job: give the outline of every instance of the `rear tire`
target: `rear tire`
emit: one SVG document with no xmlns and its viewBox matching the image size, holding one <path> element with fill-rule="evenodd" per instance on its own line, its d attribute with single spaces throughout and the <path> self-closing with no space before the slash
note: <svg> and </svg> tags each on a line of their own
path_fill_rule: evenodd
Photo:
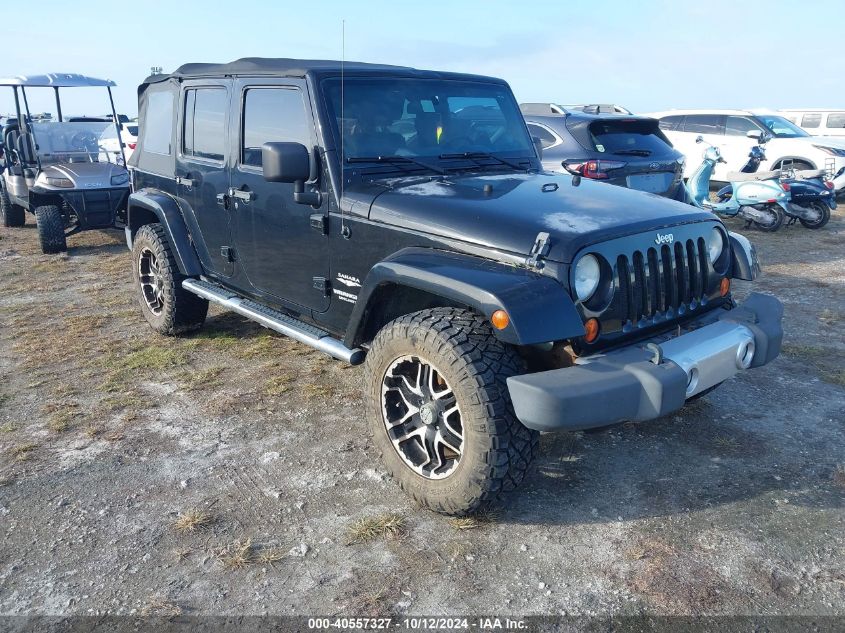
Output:
<svg viewBox="0 0 845 633">
<path fill-rule="evenodd" d="M 65 220 L 60 208 L 55 205 L 44 205 L 36 208 L 35 213 L 41 249 L 44 254 L 53 254 L 65 252 L 67 249 L 65 230 Z"/>
<path fill-rule="evenodd" d="M 819 229 L 825 226 L 829 222 L 831 215 L 830 207 L 826 203 L 818 202 L 812 202 L 809 206 L 817 210 L 820 214 L 819 219 L 814 222 L 806 220 L 802 218 L 799 219 L 800 223 L 807 229 Z"/>
<path fill-rule="evenodd" d="M 196 330 L 202 326 L 207 315 L 209 302 L 183 289 L 181 284 L 186 277 L 180 273 L 162 225 L 156 223 L 142 226 L 134 238 L 132 251 L 133 269 L 133 276 L 140 305 L 145 318 L 152 328 L 159 333 L 172 336 Z"/>
<path fill-rule="evenodd" d="M 25 209 L 18 205 L 12 203 L 9 197 L 4 185 L 0 182 L 0 224 L 5 227 L 20 227 L 25 225 Z M 0 179 L 2 182 L 2 175 Z"/>
<path fill-rule="evenodd" d="M 764 232 L 775 232 L 780 229 L 785 219 L 785 213 L 779 205 L 774 204 L 769 206 L 765 209 L 775 217 L 771 224 L 765 224 L 754 222 L 754 225 L 760 230 Z"/>
<path fill-rule="evenodd" d="M 523 362 L 514 349 L 498 340 L 485 320 L 469 310 L 453 308 L 436 308 L 405 315 L 384 326 L 374 339 L 366 361 L 366 403 L 374 444 L 380 453 L 387 471 L 418 504 L 444 514 L 463 515 L 478 511 L 493 502 L 501 493 L 515 488 L 524 477 L 537 450 L 540 434 L 523 426 L 514 414 L 506 382 L 507 377 L 525 372 Z"/>
</svg>

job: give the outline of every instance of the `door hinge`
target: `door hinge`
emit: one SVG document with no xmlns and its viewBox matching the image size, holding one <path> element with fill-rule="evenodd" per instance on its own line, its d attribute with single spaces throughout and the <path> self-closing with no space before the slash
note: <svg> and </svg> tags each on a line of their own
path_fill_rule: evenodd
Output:
<svg viewBox="0 0 845 633">
<path fill-rule="evenodd" d="M 551 244 L 549 233 L 545 232 L 540 232 L 535 238 L 534 243 L 525 263 L 527 267 L 539 270 L 543 267 L 543 260 L 548 254 L 550 250 Z"/>
<path fill-rule="evenodd" d="M 236 262 L 235 252 L 234 248 L 230 246 L 222 246 L 220 252 L 222 257 L 228 262 Z"/>
<path fill-rule="evenodd" d="M 313 277 L 313 288 L 323 293 L 323 296 L 329 296 L 330 292 L 330 284 L 328 280 L 324 277 Z"/>
<path fill-rule="evenodd" d="M 321 234 L 326 235 L 328 234 L 328 217 L 324 214 L 314 214 L 310 216 L 310 224 L 311 228 L 316 230 L 320 232 Z"/>
</svg>

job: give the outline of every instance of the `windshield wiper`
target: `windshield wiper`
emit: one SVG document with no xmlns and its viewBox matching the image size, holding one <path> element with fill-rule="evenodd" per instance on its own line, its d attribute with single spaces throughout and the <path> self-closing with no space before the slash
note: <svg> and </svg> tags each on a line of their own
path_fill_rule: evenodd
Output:
<svg viewBox="0 0 845 633">
<path fill-rule="evenodd" d="M 479 161 L 479 159 L 491 159 L 496 160 L 500 163 L 521 171 L 528 171 L 528 168 L 525 167 L 518 163 L 501 157 L 487 152 L 476 152 L 448 153 L 439 155 L 439 159 L 464 159 L 473 160 L 478 164 L 484 166 Z"/>
<path fill-rule="evenodd" d="M 613 152 L 613 154 L 620 155 L 624 155 L 641 156 L 646 157 L 651 155 L 653 153 L 649 150 L 641 149 L 624 149 Z"/>
<path fill-rule="evenodd" d="M 409 163 L 417 165 L 442 175 L 447 174 L 446 170 L 418 159 L 406 156 L 391 155 L 389 156 L 379 156 L 365 157 L 357 156 L 347 158 L 347 163 L 377 163 L 396 164 Z"/>
</svg>

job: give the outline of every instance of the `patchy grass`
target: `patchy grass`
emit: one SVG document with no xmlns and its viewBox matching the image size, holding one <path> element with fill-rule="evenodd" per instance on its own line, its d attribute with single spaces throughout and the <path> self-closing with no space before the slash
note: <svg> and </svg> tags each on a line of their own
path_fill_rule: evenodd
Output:
<svg viewBox="0 0 845 633">
<path fill-rule="evenodd" d="M 272 567 L 279 562 L 285 557 L 285 552 L 276 548 L 267 548 L 259 551 L 256 560 L 259 563 L 268 565 Z"/>
<path fill-rule="evenodd" d="M 20 427 L 10 422 L 0 426 L 0 432 L 6 433 L 10 433 L 16 431 Z"/>
<path fill-rule="evenodd" d="M 252 563 L 257 562 L 256 554 L 250 537 L 243 541 L 237 540 L 222 549 L 217 555 L 218 559 L 226 569 L 241 569 Z"/>
<path fill-rule="evenodd" d="M 160 345 L 149 345 L 140 349 L 127 354 L 117 362 L 116 368 L 122 370 L 139 370 L 159 371 L 184 365 L 187 361 L 186 353 L 182 350 Z"/>
<path fill-rule="evenodd" d="M 219 377 L 225 368 L 221 366 L 216 366 L 200 370 L 186 370 L 183 374 L 180 380 L 180 384 L 183 389 L 187 391 L 194 391 L 217 388 L 221 386 L 222 382 Z"/>
<path fill-rule="evenodd" d="M 739 449 L 741 445 L 737 439 L 731 436 L 724 435 L 720 435 L 713 438 L 713 445 L 717 448 L 726 451 L 735 451 Z"/>
<path fill-rule="evenodd" d="M 335 389 L 333 385 L 329 383 L 307 383 L 302 388 L 302 394 L 308 399 L 321 399 L 328 398 L 334 395 Z"/>
<path fill-rule="evenodd" d="M 379 538 L 388 539 L 396 539 L 404 537 L 408 532 L 406 519 L 401 515 L 394 513 L 390 513 L 381 515 L 363 518 L 352 524 L 348 529 L 348 544 L 365 543 Z"/>
<path fill-rule="evenodd" d="M 11 455 L 18 461 L 26 461 L 30 458 L 33 451 L 38 448 L 38 445 L 34 443 L 27 443 L 14 446 L 10 451 Z"/>
<path fill-rule="evenodd" d="M 204 510 L 198 509 L 189 509 L 179 515 L 174 524 L 174 528 L 179 532 L 185 533 L 188 532 L 193 532 L 211 525 L 214 521 L 214 516 Z"/>
<path fill-rule="evenodd" d="M 805 363 L 817 371 L 823 381 L 840 386 L 845 386 L 845 372 L 842 368 L 845 363 L 845 354 L 835 349 L 789 343 L 782 346 L 782 354 Z"/>
<path fill-rule="evenodd" d="M 472 515 L 461 517 L 454 517 L 449 520 L 449 525 L 454 529 L 458 531 L 464 531 L 477 529 L 494 522 L 498 517 L 496 512 L 490 510 L 486 510 Z"/>
<path fill-rule="evenodd" d="M 145 617 L 155 616 L 161 618 L 172 619 L 182 615 L 183 611 L 181 607 L 174 602 L 159 596 L 155 596 L 148 599 L 141 610 L 141 615 Z"/>
<path fill-rule="evenodd" d="M 263 393 L 268 396 L 279 396 L 288 391 L 290 387 L 295 381 L 295 376 L 288 374 L 281 374 L 273 377 L 264 384 Z"/>
<path fill-rule="evenodd" d="M 11 396 L 7 394 L 0 394 L 0 408 L 2 408 L 11 400 Z"/>
</svg>

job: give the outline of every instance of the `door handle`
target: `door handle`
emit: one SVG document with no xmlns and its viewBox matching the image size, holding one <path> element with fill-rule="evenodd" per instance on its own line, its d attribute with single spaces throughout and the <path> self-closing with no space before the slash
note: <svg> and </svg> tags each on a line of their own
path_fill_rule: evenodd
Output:
<svg viewBox="0 0 845 633">
<path fill-rule="evenodd" d="M 191 188 L 194 186 L 194 180 L 187 177 L 176 177 L 175 181 L 177 185 L 182 185 Z"/>
<path fill-rule="evenodd" d="M 234 198 L 245 202 L 249 202 L 255 199 L 255 194 L 250 191 L 239 190 L 241 189 L 229 188 L 229 196 Z"/>
</svg>

